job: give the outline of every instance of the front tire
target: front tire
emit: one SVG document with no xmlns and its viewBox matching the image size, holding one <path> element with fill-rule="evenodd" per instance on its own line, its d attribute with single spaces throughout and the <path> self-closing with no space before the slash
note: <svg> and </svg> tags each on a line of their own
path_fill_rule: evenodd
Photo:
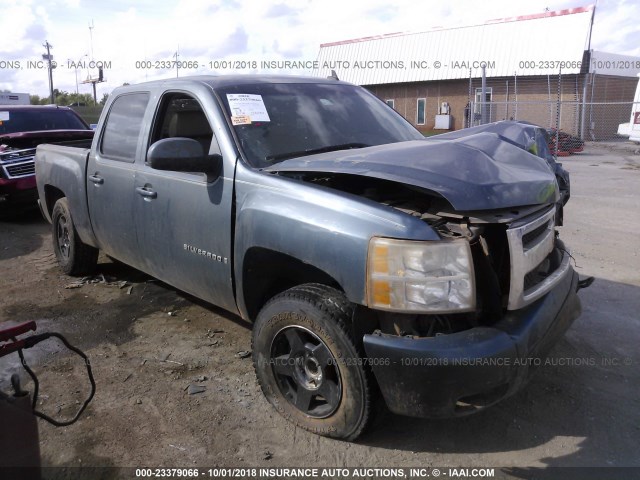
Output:
<svg viewBox="0 0 640 480">
<path fill-rule="evenodd" d="M 266 398 L 283 417 L 305 430 L 328 437 L 353 440 L 361 434 L 369 421 L 371 410 L 371 383 L 361 357 L 347 331 L 353 312 L 353 306 L 340 291 L 320 284 L 306 284 L 286 291 L 271 299 L 260 312 L 254 326 L 252 340 L 254 366 L 259 383 Z"/>
<path fill-rule="evenodd" d="M 61 268 L 67 275 L 76 276 L 86 275 L 92 272 L 96 267 L 99 250 L 82 242 L 75 228 L 66 198 L 61 198 L 55 204 L 52 213 L 52 232 L 54 253 Z"/>
</svg>

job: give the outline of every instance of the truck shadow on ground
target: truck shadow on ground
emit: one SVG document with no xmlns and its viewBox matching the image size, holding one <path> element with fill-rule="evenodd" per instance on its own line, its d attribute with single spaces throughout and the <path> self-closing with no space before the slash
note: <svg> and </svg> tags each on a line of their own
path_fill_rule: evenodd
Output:
<svg viewBox="0 0 640 480">
<path fill-rule="evenodd" d="M 54 330 L 67 335 L 85 350 L 106 342 L 121 346 L 136 336 L 130 328 L 136 319 L 158 312 L 166 312 L 178 310 L 191 304 L 195 304 L 250 331 L 251 324 L 232 314 L 180 291 L 142 272 L 117 261 L 100 258 L 94 279 L 105 278 L 111 285 L 126 281 L 128 285 L 121 290 L 131 287 L 131 295 L 124 294 L 103 304 L 96 300 L 96 295 L 87 295 L 91 289 L 117 289 L 117 286 L 107 286 L 103 283 L 88 283 L 80 288 L 71 290 L 73 294 L 53 306 L 42 306 L 23 302 L 7 305 L 2 308 L 3 315 L 15 323 L 36 320 L 40 331 Z M 70 284 L 78 279 L 68 278 Z"/>
<path fill-rule="evenodd" d="M 144 288 L 148 288 L 155 293 L 166 292 L 174 295 L 177 302 L 177 306 L 185 306 L 189 304 L 195 304 L 215 315 L 222 316 L 226 320 L 230 321 L 250 331 L 252 327 L 252 323 L 244 320 L 238 316 L 223 309 L 191 295 L 146 274 L 114 259 L 109 259 L 112 261 L 100 263 L 98 267 L 98 272 L 108 277 L 112 278 L 114 282 L 125 281 L 137 284 L 142 284 Z"/>
<path fill-rule="evenodd" d="M 598 279 L 593 286 L 580 294 L 584 312 L 552 351 L 548 359 L 531 378 L 529 384 L 517 394 L 475 415 L 453 419 L 429 420 L 396 416 L 383 407 L 375 423 L 359 443 L 369 446 L 439 454 L 463 453 L 476 454 L 531 449 L 541 449 L 531 453 L 532 458 L 549 466 L 601 466 L 640 465 L 640 457 L 635 446 L 640 444 L 640 412 L 637 408 L 640 357 L 636 345 L 640 332 L 640 326 L 637 322 L 637 312 L 640 308 L 640 287 Z M 510 474 L 530 479 L 537 469 L 511 469 Z"/>
<path fill-rule="evenodd" d="M 43 241 L 39 233 L 44 233 L 47 229 L 48 225 L 37 209 L 31 209 L 14 215 L 7 216 L 0 213 L 0 246 L 0 260 L 6 260 L 26 255 L 35 251 L 41 247 Z M 28 230 L 33 234 L 26 238 L 21 238 L 21 242 L 15 242 L 10 240 L 16 230 Z"/>
</svg>

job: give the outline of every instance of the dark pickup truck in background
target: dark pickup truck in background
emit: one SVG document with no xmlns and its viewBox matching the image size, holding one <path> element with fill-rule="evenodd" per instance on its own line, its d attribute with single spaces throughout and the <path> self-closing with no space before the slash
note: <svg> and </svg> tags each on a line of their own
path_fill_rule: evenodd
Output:
<svg viewBox="0 0 640 480">
<path fill-rule="evenodd" d="M 538 359 L 543 358 L 581 311 L 577 291 L 583 285 L 571 266 L 569 252 L 558 236 L 559 212 L 568 198 L 568 181 L 561 191 L 557 180 L 565 174 L 535 145 L 543 145 L 538 127 L 509 121 L 428 141 L 390 107 L 362 88 L 332 79 L 284 77 L 233 76 L 181 78 L 118 88 L 108 99 L 90 148 L 40 144 L 36 154 L 36 173 L 41 209 L 52 225 L 54 251 L 64 272 L 83 276 L 96 266 L 99 250 L 163 281 L 253 322 L 252 352 L 256 375 L 265 395 L 279 413 L 302 428 L 335 438 L 356 439 L 371 418 L 376 391 L 395 414 L 443 418 L 476 412 L 518 391 Z"/>
<path fill-rule="evenodd" d="M 80 140 L 90 140 L 93 136 L 93 132 L 85 122 L 70 108 L 54 106 L 16 106 L 0 105 L 0 215 L 12 215 L 24 208 L 35 208 L 37 199 L 34 158 L 37 145 L 44 143 L 65 143 Z"/>
</svg>

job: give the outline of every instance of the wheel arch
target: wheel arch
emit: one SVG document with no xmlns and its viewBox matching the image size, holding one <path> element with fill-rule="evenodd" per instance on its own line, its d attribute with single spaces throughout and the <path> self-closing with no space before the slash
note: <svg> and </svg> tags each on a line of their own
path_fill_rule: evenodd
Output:
<svg viewBox="0 0 640 480">
<path fill-rule="evenodd" d="M 51 217 L 55 203 L 61 198 L 66 197 L 65 193 L 60 189 L 47 183 L 44 187 L 45 197 L 45 209 L 49 216 L 50 219 Z"/>
<path fill-rule="evenodd" d="M 254 321 L 262 307 L 272 298 L 282 292 L 296 286 L 309 283 L 322 284 L 344 292 L 344 290 L 337 280 L 321 269 L 284 253 L 261 247 L 251 247 L 246 253 L 243 259 L 241 295 L 249 319 Z"/>
</svg>

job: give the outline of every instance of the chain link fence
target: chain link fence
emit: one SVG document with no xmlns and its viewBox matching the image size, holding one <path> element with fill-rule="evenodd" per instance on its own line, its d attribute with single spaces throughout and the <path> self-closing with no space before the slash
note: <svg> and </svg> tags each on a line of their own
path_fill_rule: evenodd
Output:
<svg viewBox="0 0 640 480">
<path fill-rule="evenodd" d="M 590 141 L 609 141 L 618 139 L 625 140 L 617 132 L 620 124 L 629 122 L 634 105 L 638 108 L 639 104 L 632 102 L 596 102 L 562 101 L 558 102 L 548 101 L 494 101 L 490 102 L 470 102 L 470 113 L 467 117 L 467 127 L 503 120 L 515 120 L 526 121 L 553 130 L 557 129 L 568 134 Z"/>
<path fill-rule="evenodd" d="M 622 76 L 600 75 L 593 73 L 564 75 L 560 71 L 555 75 L 525 77 L 519 76 L 496 78 L 486 78 L 483 91 L 482 79 L 469 77 L 468 82 L 467 107 L 464 113 L 464 126 L 473 126 L 501 120 L 517 120 L 530 122 L 552 130 L 558 130 L 568 135 L 575 136 L 584 141 L 622 141 L 627 139 L 618 134 L 619 125 L 630 122 L 632 111 L 637 110 L 638 104 L 633 102 L 638 81 L 636 76 Z"/>
<path fill-rule="evenodd" d="M 514 120 L 527 121 L 548 129 L 558 129 L 564 134 L 578 137 L 582 141 L 626 141 L 627 137 L 618 135 L 619 125 L 629 123 L 633 109 L 637 107 L 636 89 L 639 80 L 635 70 L 625 71 L 617 75 L 581 72 L 534 75 L 492 76 L 491 70 L 487 69 L 485 79 L 478 77 L 479 71 L 470 69 L 467 77 L 408 83 L 395 83 L 365 86 L 373 93 L 393 108 L 425 135 L 430 135 L 502 120 Z"/>
</svg>

